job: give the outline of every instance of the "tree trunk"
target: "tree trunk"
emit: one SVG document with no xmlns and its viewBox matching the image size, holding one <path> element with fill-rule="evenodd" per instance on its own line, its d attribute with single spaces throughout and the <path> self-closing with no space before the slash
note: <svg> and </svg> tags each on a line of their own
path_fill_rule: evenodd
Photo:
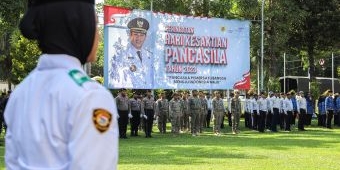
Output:
<svg viewBox="0 0 340 170">
<path fill-rule="evenodd" d="M 315 68 L 314 59 L 315 61 L 314 56 L 314 46 L 311 44 L 309 44 L 308 49 L 309 66 L 309 68 L 310 80 L 308 81 L 313 82 L 311 81 L 315 80 L 316 75 Z"/>
</svg>

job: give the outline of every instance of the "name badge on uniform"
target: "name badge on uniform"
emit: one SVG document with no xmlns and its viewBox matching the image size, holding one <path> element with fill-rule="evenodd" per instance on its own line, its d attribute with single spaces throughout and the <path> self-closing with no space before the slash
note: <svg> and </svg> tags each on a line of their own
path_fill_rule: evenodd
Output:
<svg viewBox="0 0 340 170">
<path fill-rule="evenodd" d="M 103 133 L 108 130 L 111 123 L 112 118 L 111 113 L 104 109 L 95 109 L 93 113 L 93 121 L 96 129 L 101 133 Z"/>
</svg>

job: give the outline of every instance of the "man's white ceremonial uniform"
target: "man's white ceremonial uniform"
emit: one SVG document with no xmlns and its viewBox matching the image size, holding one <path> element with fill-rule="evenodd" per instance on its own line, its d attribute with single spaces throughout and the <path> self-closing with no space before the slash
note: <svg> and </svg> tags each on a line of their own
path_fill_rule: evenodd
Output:
<svg viewBox="0 0 340 170">
<path fill-rule="evenodd" d="M 123 52 L 121 56 L 119 56 L 120 59 L 123 67 L 122 68 L 118 70 L 119 75 L 121 84 L 124 86 L 122 87 L 130 88 L 147 89 L 151 89 L 153 84 L 153 78 L 152 71 L 153 67 L 152 60 L 152 56 L 151 52 L 150 52 L 145 49 L 137 50 L 133 45 L 129 44 L 128 45 L 127 50 Z M 140 56 L 142 58 L 139 58 L 138 53 L 139 50 Z"/>
<path fill-rule="evenodd" d="M 46 170 L 50 169 L 57 170 L 65 169 L 80 170 L 84 169 L 89 170 L 109 170 L 116 169 L 118 158 L 118 140 L 117 111 L 114 99 L 109 91 L 95 81 L 91 81 L 81 68 L 81 64 L 78 59 L 67 55 L 50 55 L 44 54 L 40 58 L 37 66 L 14 91 L 11 96 L 5 111 L 5 118 L 8 125 L 6 137 L 6 150 L 5 157 L 7 169 L 12 170 L 23 169 L 35 170 L 42 169 Z"/>
</svg>

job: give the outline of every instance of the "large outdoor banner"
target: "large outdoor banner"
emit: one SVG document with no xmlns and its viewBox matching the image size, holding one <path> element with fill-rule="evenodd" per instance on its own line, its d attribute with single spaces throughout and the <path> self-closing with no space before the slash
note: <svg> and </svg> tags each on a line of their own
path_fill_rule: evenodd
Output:
<svg viewBox="0 0 340 170">
<path fill-rule="evenodd" d="M 196 17 L 165 13 L 154 12 L 141 10 L 132 10 L 118 7 L 104 6 L 104 26 L 105 64 L 104 73 L 105 85 L 109 88 L 160 89 L 250 89 L 250 62 L 249 21 L 229 20 L 217 18 L 208 18 Z"/>
</svg>

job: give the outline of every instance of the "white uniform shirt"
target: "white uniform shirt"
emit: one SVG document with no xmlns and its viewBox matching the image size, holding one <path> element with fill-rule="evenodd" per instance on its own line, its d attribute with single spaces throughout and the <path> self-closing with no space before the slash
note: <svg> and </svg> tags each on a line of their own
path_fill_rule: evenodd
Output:
<svg viewBox="0 0 340 170">
<path fill-rule="evenodd" d="M 287 111 L 293 111 L 294 110 L 293 105 L 293 103 L 291 99 L 286 98 L 284 101 L 284 113 L 287 114 Z"/>
<path fill-rule="evenodd" d="M 244 108 L 246 112 L 251 113 L 253 112 L 252 100 L 250 97 L 249 99 L 245 99 L 245 105 L 244 103 L 245 108 Z"/>
<path fill-rule="evenodd" d="M 257 113 L 258 115 L 259 113 L 259 106 L 256 98 L 253 98 L 252 101 L 252 108 L 253 110 L 252 112 L 253 114 L 256 109 Z"/>
<path fill-rule="evenodd" d="M 267 112 L 268 108 L 268 102 L 266 98 L 259 97 L 261 98 L 258 99 L 259 109 L 260 111 L 264 111 Z"/>
<path fill-rule="evenodd" d="M 284 113 L 285 99 L 287 98 L 281 97 L 280 98 L 280 113 Z"/>
<path fill-rule="evenodd" d="M 298 97 L 297 100 L 299 108 L 302 109 L 307 110 L 307 105 L 306 98 L 304 97 Z"/>
<path fill-rule="evenodd" d="M 275 96 L 270 97 L 269 95 L 266 99 L 267 101 L 267 105 L 268 111 L 271 111 L 269 112 L 273 113 L 273 100 Z"/>
<path fill-rule="evenodd" d="M 128 44 L 127 49 L 116 56 L 119 58 L 113 64 L 118 65 L 112 67 L 118 67 L 114 74 L 119 74 L 114 81 L 114 87 L 119 88 L 126 88 L 145 89 L 149 89 L 153 88 L 153 59 L 151 53 L 144 48 L 140 50 L 141 60 L 136 52 L 138 51 L 132 44 Z"/>
<path fill-rule="evenodd" d="M 273 101 L 272 108 L 276 108 L 280 110 L 281 110 L 281 98 L 274 96 L 272 100 Z"/>
<path fill-rule="evenodd" d="M 118 138 L 117 111 L 115 102 L 111 94 L 102 86 L 94 81 L 79 81 L 88 76 L 83 72 L 79 60 L 73 57 L 65 55 L 49 55 L 45 54 L 40 57 L 37 66 L 14 91 L 11 96 L 5 111 L 5 118 L 8 125 L 6 137 L 6 149 L 5 158 L 7 169 L 15 170 L 19 169 L 32 170 L 43 169 L 64 170 L 68 169 L 77 170 L 109 170 L 116 169 L 118 158 Z M 71 70 L 78 70 L 73 77 L 69 75 Z"/>
</svg>

